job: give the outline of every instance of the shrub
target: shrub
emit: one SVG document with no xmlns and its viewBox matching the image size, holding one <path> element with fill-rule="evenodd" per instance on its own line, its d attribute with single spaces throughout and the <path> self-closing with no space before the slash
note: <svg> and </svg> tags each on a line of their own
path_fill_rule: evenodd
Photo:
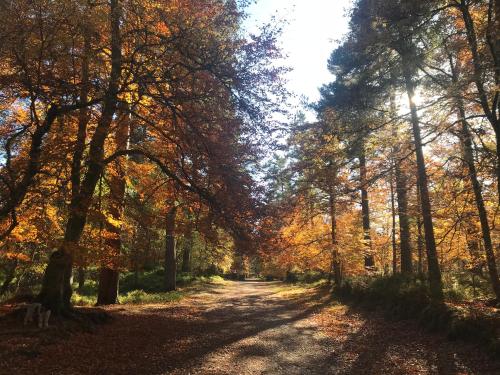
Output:
<svg viewBox="0 0 500 375">
<path fill-rule="evenodd" d="M 287 271 L 285 279 L 285 282 L 291 283 L 295 283 L 298 282 L 298 276 L 296 272 Z"/>
<path fill-rule="evenodd" d="M 121 275 L 120 282 L 120 292 L 126 293 L 135 290 L 142 290 L 148 292 L 162 292 L 164 289 L 164 271 L 161 267 L 153 270 L 147 271 L 139 275 L 136 280 L 136 275 L 132 272 Z"/>
<path fill-rule="evenodd" d="M 72 304 L 76 306 L 92 306 L 96 304 L 97 300 L 97 296 L 96 294 L 90 295 L 79 294 L 78 292 L 74 292 L 72 295 L 71 300 Z"/>
</svg>

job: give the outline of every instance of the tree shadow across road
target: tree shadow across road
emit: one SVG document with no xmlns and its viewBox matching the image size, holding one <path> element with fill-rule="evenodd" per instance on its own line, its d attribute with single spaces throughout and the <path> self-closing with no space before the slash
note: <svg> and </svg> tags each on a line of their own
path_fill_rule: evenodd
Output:
<svg viewBox="0 0 500 375">
<path fill-rule="evenodd" d="M 107 325 L 94 334 L 76 334 L 61 342 L 46 346 L 36 358 L 14 360 L 9 364 L 16 374 L 32 373 L 35 368 L 38 373 L 77 374 L 335 374 L 493 374 L 495 369 L 486 365 L 487 360 L 467 360 L 467 348 L 448 343 L 444 339 L 421 332 L 414 324 L 407 322 L 387 322 L 378 315 L 365 313 L 341 306 L 332 305 L 328 290 L 317 289 L 296 295 L 283 295 L 277 287 L 280 283 L 251 281 L 253 282 L 232 282 L 220 287 L 204 288 L 178 304 L 137 306 L 127 305 L 108 309 L 116 318 L 113 324 Z M 470 351 L 475 357 L 478 352 Z"/>
</svg>

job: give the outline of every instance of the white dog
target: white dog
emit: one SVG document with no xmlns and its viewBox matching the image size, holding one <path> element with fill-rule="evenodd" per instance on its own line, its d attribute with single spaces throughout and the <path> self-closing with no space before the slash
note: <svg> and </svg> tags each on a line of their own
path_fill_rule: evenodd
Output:
<svg viewBox="0 0 500 375">
<path fill-rule="evenodd" d="M 26 325 L 33 322 L 34 317 L 35 313 L 37 318 L 39 328 L 47 328 L 49 319 L 51 314 L 51 310 L 46 309 L 39 303 L 27 304 L 26 309 L 27 307 L 26 314 L 24 320 L 24 325 Z"/>
</svg>

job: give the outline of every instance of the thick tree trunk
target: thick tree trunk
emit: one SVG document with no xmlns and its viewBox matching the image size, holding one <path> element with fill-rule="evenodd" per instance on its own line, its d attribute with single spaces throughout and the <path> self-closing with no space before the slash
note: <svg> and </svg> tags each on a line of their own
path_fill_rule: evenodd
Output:
<svg viewBox="0 0 500 375">
<path fill-rule="evenodd" d="M 117 303 L 118 296 L 119 278 L 119 272 L 113 267 L 102 267 L 100 271 L 99 278 L 98 297 L 97 301 L 97 305 L 108 305 Z"/>
<path fill-rule="evenodd" d="M 79 110 L 78 119 L 78 126 L 76 142 L 75 142 L 70 175 L 71 185 L 71 192 L 70 211 L 76 206 L 80 192 L 81 180 L 81 165 L 85 148 L 87 133 L 87 128 L 90 118 L 87 106 L 90 87 L 89 74 L 89 62 L 91 51 L 90 37 L 88 29 L 84 26 L 83 34 L 84 40 L 84 49 L 82 59 L 81 83 L 80 96 L 80 100 L 85 106 Z M 77 272 L 78 282 L 78 291 L 81 292 L 83 290 L 85 281 L 85 269 L 80 265 Z M 84 264 L 85 260 L 80 258 L 80 264 Z"/>
<path fill-rule="evenodd" d="M 45 271 L 41 291 L 38 298 L 46 309 L 50 309 L 52 313 L 57 315 L 70 310 L 71 306 L 70 302 L 72 293 L 71 282 L 73 259 L 71 253 L 64 248 L 61 248 L 51 254 L 48 264 Z"/>
<path fill-rule="evenodd" d="M 119 283 L 119 261 L 121 250 L 121 224 L 114 224 L 121 222 L 124 208 L 126 184 L 125 179 L 125 169 L 117 160 L 114 164 L 114 169 L 108 179 L 110 196 L 109 201 L 108 212 L 113 221 L 106 222 L 106 230 L 114 236 L 106 240 L 107 255 L 109 258 L 102 266 L 100 273 L 97 303 L 99 305 L 108 305 L 117 303 Z M 116 151 L 125 150 L 129 139 L 130 123 L 129 115 L 124 107 L 116 129 L 115 138 L 115 147 Z"/>
<path fill-rule="evenodd" d="M 119 0 L 110 0 L 111 50 L 111 69 L 108 89 L 104 98 L 101 116 L 99 120 L 94 134 L 90 143 L 87 173 L 81 185 L 77 205 L 71 207 L 62 246 L 51 255 L 44 276 L 41 293 L 39 297 L 43 305 L 50 309 L 55 313 L 65 312 L 71 309 L 71 281 L 73 261 L 73 250 L 78 244 L 85 225 L 88 211 L 91 204 L 95 188 L 103 170 L 104 143 L 109 133 L 110 128 L 116 109 L 121 71 L 120 10 Z"/>
<path fill-rule="evenodd" d="M 183 273 L 187 273 L 191 272 L 191 255 L 193 244 L 193 236 L 192 227 L 190 226 L 186 234 L 185 239 L 185 243 L 183 251 L 182 267 L 181 269 Z"/>
<path fill-rule="evenodd" d="M 364 237 L 364 262 L 365 268 L 370 270 L 374 269 L 375 265 L 372 249 L 372 245 L 370 229 L 370 218 L 369 203 L 367 187 L 367 174 L 366 159 L 364 145 L 363 143 L 360 147 L 359 163 L 360 171 L 360 185 L 361 195 L 362 217 L 362 221 Z"/>
<path fill-rule="evenodd" d="M 177 207 L 173 206 L 167 213 L 166 218 L 166 233 L 165 256 L 165 291 L 172 291 L 176 289 L 176 255 L 175 244 L 176 246 L 175 237 L 175 224 Z"/>
<path fill-rule="evenodd" d="M 432 212 L 430 198 L 428 188 L 428 180 L 423 152 L 422 141 L 421 137 L 419 119 L 416 106 L 413 100 L 415 93 L 412 77 L 409 66 L 410 63 L 403 54 L 402 59 L 403 70 L 406 88 L 410 107 L 411 119 L 415 148 L 417 163 L 417 176 L 420 188 L 420 196 L 426 247 L 430 287 L 431 293 L 434 300 L 442 300 L 443 297 L 441 273 L 438 260 L 432 217 Z"/>
</svg>

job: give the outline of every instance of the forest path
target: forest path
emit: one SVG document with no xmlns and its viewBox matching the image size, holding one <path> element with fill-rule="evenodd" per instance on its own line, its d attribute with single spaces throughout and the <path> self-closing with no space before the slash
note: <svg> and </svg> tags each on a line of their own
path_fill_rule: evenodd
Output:
<svg viewBox="0 0 500 375">
<path fill-rule="evenodd" d="M 100 327 L 93 333 L 74 333 L 61 337 L 49 332 L 37 349 L 22 358 L 9 357 L 8 363 L 0 364 L 0 374 L 244 374 L 485 374 L 500 374 L 500 367 L 472 347 L 449 342 L 441 336 L 424 333 L 412 322 L 388 322 L 375 313 L 363 313 L 331 301 L 327 289 L 301 289 L 274 282 L 245 281 L 206 286 L 178 303 L 147 305 L 122 305 L 106 308 L 116 318 L 112 323 Z"/>
</svg>

